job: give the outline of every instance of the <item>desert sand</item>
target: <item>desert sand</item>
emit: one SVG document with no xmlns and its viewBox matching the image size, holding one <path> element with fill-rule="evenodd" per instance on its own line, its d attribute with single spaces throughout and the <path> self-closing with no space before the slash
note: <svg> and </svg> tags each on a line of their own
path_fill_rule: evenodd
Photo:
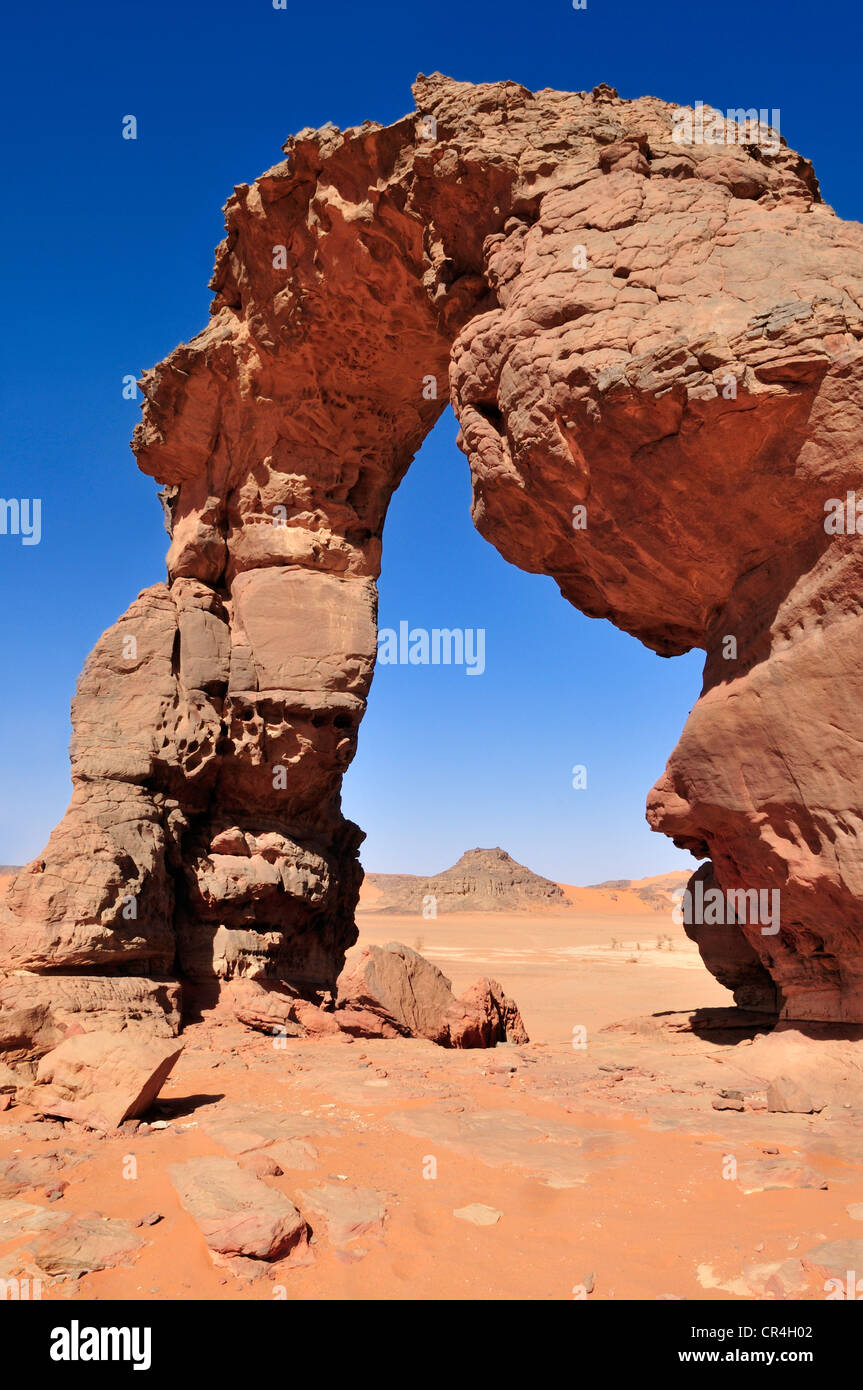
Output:
<svg viewBox="0 0 863 1390">
<path fill-rule="evenodd" d="M 50 1299 L 658 1299 L 825 1298 L 825 1280 L 844 1276 L 863 1252 L 863 1115 L 855 1088 L 842 1087 L 850 1064 L 844 1043 L 822 1043 L 816 1066 L 796 1032 L 768 1035 L 769 1024 L 727 1008 L 731 998 L 702 967 L 695 948 L 662 910 L 637 910 L 632 891 L 577 890 L 573 908 L 532 913 L 451 915 L 432 921 L 377 913 L 367 894 L 358 917 L 361 945 L 395 939 L 421 949 L 459 988 L 484 973 L 496 977 L 518 1002 L 532 1041 L 483 1051 L 450 1051 L 421 1040 L 273 1039 L 216 1011 L 184 1030 L 184 1052 L 149 1119 L 103 1135 L 44 1117 L 18 1103 L 0 1115 L 0 1276 L 30 1273 Z M 170 1179 L 172 1166 L 206 1154 L 259 1163 L 261 1154 L 277 1155 L 279 1172 L 259 1179 L 294 1202 L 310 1225 L 309 1246 L 277 1262 L 216 1259 Z M 769 1078 L 792 1068 L 797 1080 L 824 1091 L 820 1114 L 768 1113 L 764 1097 Z"/>
</svg>

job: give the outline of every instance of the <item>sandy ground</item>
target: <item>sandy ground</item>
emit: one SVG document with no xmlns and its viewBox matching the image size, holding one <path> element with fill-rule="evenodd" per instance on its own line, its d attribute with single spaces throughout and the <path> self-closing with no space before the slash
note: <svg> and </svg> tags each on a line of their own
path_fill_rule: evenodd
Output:
<svg viewBox="0 0 863 1390">
<path fill-rule="evenodd" d="M 42 1120 L 20 1104 L 0 1115 L 0 1274 L 42 1274 L 44 1299 L 491 1299 L 822 1298 L 832 1269 L 863 1253 L 863 1198 L 863 1090 L 840 1042 L 809 1066 L 806 1039 L 763 1036 L 726 1010 L 731 998 L 699 965 L 697 954 L 665 913 L 617 907 L 552 913 L 395 918 L 365 910 L 358 916 L 362 943 L 401 940 L 424 951 L 461 989 L 483 974 L 494 975 L 520 1004 L 532 1043 L 484 1052 L 449 1052 L 422 1041 L 276 1040 L 215 1016 L 185 1031 L 185 1051 L 162 1094 L 158 1125 L 98 1136 L 75 1125 Z M 232 1269 L 215 1263 L 199 1228 L 179 1203 L 167 1167 L 200 1154 L 237 1154 L 271 1143 L 273 1135 L 292 1141 L 295 1165 L 261 1181 L 291 1197 L 310 1223 L 312 1243 L 306 1258 Z M 134 1248 L 96 1272 L 62 1278 L 50 1274 L 77 1244 L 93 1260 L 78 1219 L 88 1215 L 119 1220 Z M 835 1081 L 824 1110 L 812 1115 L 767 1113 L 764 1093 L 769 1076 L 794 1068 Z M 361 1215 L 371 1190 L 385 1215 L 347 1234 L 316 1212 L 311 1190 L 337 1187 Z M 65 1247 L 26 1228 L 33 1215 L 9 1219 L 10 1200 L 68 1218 Z M 744 1111 L 713 1108 L 723 1088 L 745 1097 Z M 477 1225 L 455 1213 L 476 1205 L 491 1209 L 489 1225 Z M 46 1177 L 35 1160 L 60 1151 L 59 1170 Z M 46 1195 L 60 1179 L 69 1185 L 54 1203 Z M 133 1225 L 152 1212 L 157 1224 Z"/>
<path fill-rule="evenodd" d="M 594 1030 L 637 1013 L 728 1005 L 731 995 L 703 969 L 696 947 L 665 913 L 626 906 L 619 911 L 597 909 L 593 902 L 589 911 L 530 913 L 443 914 L 435 919 L 361 911 L 357 917 L 361 944 L 401 941 L 421 952 L 449 977 L 457 994 L 483 974 L 497 979 L 518 1003 L 531 1039 L 547 1043 L 569 1043 L 576 1025 Z"/>
</svg>

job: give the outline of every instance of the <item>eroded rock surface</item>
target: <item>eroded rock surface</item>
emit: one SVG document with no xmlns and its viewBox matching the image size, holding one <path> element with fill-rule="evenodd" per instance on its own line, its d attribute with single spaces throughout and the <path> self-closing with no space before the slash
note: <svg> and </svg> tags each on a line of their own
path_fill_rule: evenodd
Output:
<svg viewBox="0 0 863 1390">
<path fill-rule="evenodd" d="M 711 863 L 720 888 L 780 891 L 781 931 L 739 924 L 788 1018 L 863 1020 L 861 785 L 860 540 L 825 530 L 825 505 L 857 487 L 863 431 L 863 228 L 840 221 L 821 200 L 811 165 L 787 147 L 759 141 L 729 122 L 720 144 L 677 144 L 671 107 L 654 97 L 625 102 L 609 87 L 573 94 L 454 82 L 436 75 L 415 84 L 418 111 L 389 127 L 307 130 L 287 142 L 285 159 L 229 199 L 209 326 L 143 377 L 144 414 L 133 443 L 139 466 L 161 483 L 169 533 L 168 581 L 144 591 L 88 658 L 74 705 L 73 802 L 42 855 L 13 879 L 0 923 L 4 991 L 47 994 L 16 1009 L 8 1050 L 30 1056 L 52 1047 L 64 1030 L 50 996 L 58 981 L 88 982 L 87 1024 L 102 991 L 115 1026 L 176 1027 L 170 983 L 181 977 L 187 1004 L 212 1001 L 222 982 L 245 975 L 331 990 L 355 933 L 361 832 L 340 813 L 340 780 L 353 755 L 374 666 L 381 537 L 388 500 L 450 393 L 472 472 L 476 526 L 514 564 L 552 576 L 571 603 L 614 622 L 666 657 L 698 645 L 707 651 L 704 691 L 648 804 L 651 824 Z"/>
</svg>

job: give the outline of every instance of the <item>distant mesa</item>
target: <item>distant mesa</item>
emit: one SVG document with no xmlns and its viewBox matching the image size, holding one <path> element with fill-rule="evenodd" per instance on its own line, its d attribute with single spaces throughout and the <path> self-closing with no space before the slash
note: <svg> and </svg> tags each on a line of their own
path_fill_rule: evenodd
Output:
<svg viewBox="0 0 863 1390">
<path fill-rule="evenodd" d="M 378 912 L 405 913 L 419 912 L 431 894 L 435 897 L 437 912 L 488 912 L 572 906 L 570 900 L 558 884 L 536 874 L 516 861 L 502 848 L 478 848 L 467 851 L 452 867 L 437 875 L 426 878 L 415 875 L 367 874 L 359 908 Z"/>
</svg>

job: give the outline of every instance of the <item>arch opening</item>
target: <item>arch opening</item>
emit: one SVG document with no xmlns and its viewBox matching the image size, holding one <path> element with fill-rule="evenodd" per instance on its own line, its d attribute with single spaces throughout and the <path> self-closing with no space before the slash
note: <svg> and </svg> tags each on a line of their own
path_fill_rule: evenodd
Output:
<svg viewBox="0 0 863 1390">
<path fill-rule="evenodd" d="M 822 524 L 831 496 L 844 497 L 860 473 L 852 445 L 863 423 L 863 312 L 849 287 L 843 248 L 863 236 L 823 206 L 811 166 L 784 145 L 753 160 L 746 146 L 678 148 L 671 107 L 653 98 L 622 102 L 614 90 L 531 93 L 513 82 L 475 86 L 436 76 L 416 82 L 417 112 L 390 126 L 302 132 L 286 145 L 286 158 L 228 201 L 209 326 L 142 378 L 145 410 L 132 445 L 140 468 L 160 482 L 169 533 L 168 582 L 145 591 L 97 645 L 83 671 L 74 710 L 73 801 L 42 855 L 14 880 L 3 906 L 0 1004 L 43 1019 L 101 1013 L 172 1031 L 184 1006 L 211 1001 L 236 976 L 268 977 L 321 996 L 331 990 L 354 932 L 362 832 L 341 814 L 341 779 L 353 757 L 374 667 L 381 539 L 388 500 L 450 398 L 471 472 L 475 526 L 510 563 L 554 580 L 564 597 L 589 617 L 607 618 L 661 656 L 706 649 L 704 689 L 648 802 L 649 823 L 710 864 L 696 881 L 736 904 L 719 935 L 696 923 L 704 960 L 746 1002 L 800 1019 L 863 1022 L 863 973 L 856 722 L 860 681 L 846 658 L 858 623 L 856 538 Z M 751 893 L 781 896 L 781 913 L 746 916 Z"/>
</svg>

